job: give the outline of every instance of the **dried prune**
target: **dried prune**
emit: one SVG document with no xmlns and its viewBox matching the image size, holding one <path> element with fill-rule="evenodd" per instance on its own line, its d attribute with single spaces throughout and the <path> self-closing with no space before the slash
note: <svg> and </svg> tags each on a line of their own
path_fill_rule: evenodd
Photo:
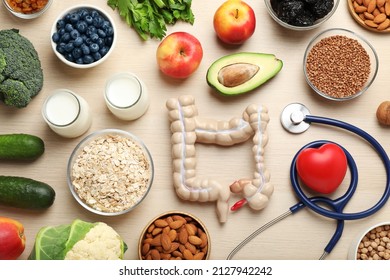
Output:
<svg viewBox="0 0 390 280">
<path fill-rule="evenodd" d="M 332 0 L 318 0 L 313 4 L 311 8 L 312 12 L 316 17 L 317 19 L 325 17 L 332 9 L 334 4 L 334 1 Z"/>
<path fill-rule="evenodd" d="M 270 0 L 271 6 L 274 11 L 279 19 L 289 24 L 296 26 L 308 26 L 313 25 L 315 21 L 327 15 L 332 9 L 334 5 L 334 0 Z"/>
</svg>

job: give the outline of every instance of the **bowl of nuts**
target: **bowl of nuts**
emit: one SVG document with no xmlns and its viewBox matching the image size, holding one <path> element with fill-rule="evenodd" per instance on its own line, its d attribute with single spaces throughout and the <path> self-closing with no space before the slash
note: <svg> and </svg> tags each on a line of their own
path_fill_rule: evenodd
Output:
<svg viewBox="0 0 390 280">
<path fill-rule="evenodd" d="M 72 7 L 62 12 L 53 23 L 51 31 L 51 42 L 52 48 L 57 57 L 63 62 L 68 65 L 75 68 L 90 68 L 98 65 L 107 59 L 112 52 L 117 38 L 115 33 L 116 28 L 114 22 L 110 16 L 105 10 L 93 5 L 81 4 Z"/>
<path fill-rule="evenodd" d="M 7 10 L 13 15 L 19 18 L 24 19 L 33 19 L 38 17 L 45 13 L 49 8 L 54 0 L 3 0 L 3 3 Z"/>
<path fill-rule="evenodd" d="M 356 33 L 346 29 L 338 28 L 333 28 L 321 32 L 310 41 L 305 52 L 303 62 L 303 71 L 307 82 L 314 92 L 327 99 L 337 101 L 343 101 L 350 100 L 359 96 L 367 91 L 376 78 L 379 63 L 377 54 L 373 46 L 365 39 Z"/>
<path fill-rule="evenodd" d="M 152 158 L 150 152 L 142 141 L 134 135 L 126 131 L 115 129 L 103 129 L 95 132 L 85 137 L 75 148 L 70 157 L 67 167 L 67 182 L 73 196 L 82 207 L 96 214 L 107 216 L 121 215 L 130 211 L 139 205 L 146 197 L 152 185 L 154 173 L 154 167 Z"/>
<path fill-rule="evenodd" d="M 376 224 L 368 228 L 363 230 L 355 239 L 352 243 L 348 252 L 348 259 L 353 260 L 390 260 L 390 222 L 381 222 L 383 223 Z"/>
<path fill-rule="evenodd" d="M 390 32 L 390 2 L 386 0 L 379 0 L 375 1 L 365 0 L 348 0 L 348 8 L 351 15 L 356 22 L 368 30 L 381 33 L 385 33 Z"/>
<path fill-rule="evenodd" d="M 138 254 L 140 260 L 204 260 L 209 259 L 210 253 L 210 236 L 205 226 L 198 218 L 191 214 L 179 211 L 170 211 L 159 215 L 150 221 L 144 229 L 139 239 Z"/>
<path fill-rule="evenodd" d="M 310 30 L 318 27 L 328 20 L 336 11 L 340 0 L 269 0 L 264 0 L 269 14 L 279 25 L 292 30 L 301 31 Z"/>
</svg>

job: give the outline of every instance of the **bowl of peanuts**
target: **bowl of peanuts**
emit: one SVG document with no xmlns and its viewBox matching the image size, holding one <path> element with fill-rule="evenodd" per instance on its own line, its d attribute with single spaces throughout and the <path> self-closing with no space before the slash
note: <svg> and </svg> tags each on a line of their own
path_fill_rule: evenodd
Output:
<svg viewBox="0 0 390 280">
<path fill-rule="evenodd" d="M 353 99 L 361 95 L 369 89 L 376 77 L 378 70 L 379 62 L 377 54 L 373 46 L 364 38 L 358 34 L 349 30 L 340 28 L 332 28 L 323 31 L 316 35 L 309 43 L 304 54 L 303 65 L 303 70 L 305 77 L 307 83 L 315 93 L 327 99 L 335 101 L 345 101 Z"/>
<path fill-rule="evenodd" d="M 363 230 L 355 239 L 352 243 L 348 252 L 348 260 L 390 260 L 390 221 L 376 224 L 370 227 Z"/>
<path fill-rule="evenodd" d="M 19 18 L 24 19 L 33 19 L 38 17 L 45 13 L 49 8 L 54 0 L 3 0 L 3 3 L 7 10 L 13 15 Z"/>
<path fill-rule="evenodd" d="M 348 8 L 351 15 L 358 24 L 371 31 L 378 32 L 390 32 L 390 2 L 387 0 L 378 0 L 374 1 L 368 0 L 348 0 Z"/>
<path fill-rule="evenodd" d="M 67 167 L 67 182 L 73 196 L 80 205 L 91 212 L 99 215 L 108 216 L 115 216 L 127 213 L 140 205 L 150 191 L 153 182 L 154 170 L 153 160 L 149 151 L 141 139 L 126 131 L 115 129 L 103 129 L 90 134 L 80 141 L 73 151 L 69 159 Z"/>
<path fill-rule="evenodd" d="M 200 219 L 189 213 L 178 211 L 169 211 L 155 217 L 148 223 L 142 232 L 139 240 L 138 249 L 138 255 L 140 260 L 207 260 L 210 256 L 210 236 L 205 226 Z"/>
</svg>

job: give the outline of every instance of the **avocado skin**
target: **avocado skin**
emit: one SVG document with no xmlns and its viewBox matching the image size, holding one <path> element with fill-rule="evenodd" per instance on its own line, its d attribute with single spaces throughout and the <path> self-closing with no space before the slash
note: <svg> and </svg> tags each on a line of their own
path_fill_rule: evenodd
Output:
<svg viewBox="0 0 390 280">
<path fill-rule="evenodd" d="M 219 93 L 223 95 L 230 96 L 240 95 L 252 91 L 272 78 L 279 73 L 283 66 L 283 61 L 279 59 L 273 54 L 249 52 L 241 52 L 224 56 L 212 63 L 207 72 L 206 76 L 207 84 Z M 226 66 L 235 63 L 248 63 L 258 65 L 260 68 L 259 72 L 250 80 L 238 86 L 229 88 L 221 84 L 218 80 L 218 74 L 219 70 Z"/>
</svg>

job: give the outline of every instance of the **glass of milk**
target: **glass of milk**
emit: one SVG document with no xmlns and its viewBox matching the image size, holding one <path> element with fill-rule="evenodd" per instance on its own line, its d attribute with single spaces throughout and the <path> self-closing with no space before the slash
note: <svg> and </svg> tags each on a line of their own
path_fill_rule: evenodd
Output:
<svg viewBox="0 0 390 280">
<path fill-rule="evenodd" d="M 105 101 L 108 108 L 117 118 L 124 120 L 134 120 L 142 116 L 147 110 L 149 106 L 149 99 L 147 90 L 145 85 L 137 76 L 132 73 L 120 73 L 111 77 L 106 83 L 104 95 Z"/>
<path fill-rule="evenodd" d="M 44 119 L 50 128 L 59 135 L 68 138 L 75 138 L 85 133 L 90 128 L 92 121 L 89 106 L 85 99 L 71 91 L 66 89 L 58 89 L 48 96 L 44 103 L 42 110 L 42 114 Z"/>
</svg>

